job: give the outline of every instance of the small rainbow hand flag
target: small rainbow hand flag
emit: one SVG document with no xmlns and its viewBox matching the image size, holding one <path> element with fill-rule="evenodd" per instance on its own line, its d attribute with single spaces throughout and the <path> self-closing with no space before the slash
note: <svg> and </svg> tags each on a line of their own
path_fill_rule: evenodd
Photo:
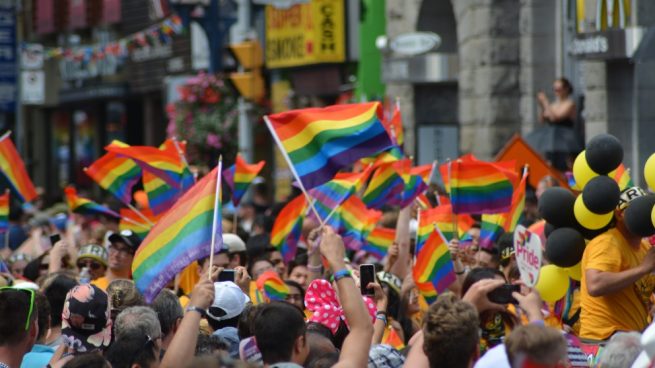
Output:
<svg viewBox="0 0 655 368">
<path fill-rule="evenodd" d="M 68 206 L 72 212 L 80 214 L 89 215 L 101 214 L 117 218 L 121 218 L 119 214 L 104 206 L 85 198 L 78 196 L 75 187 L 68 185 L 64 190 Z"/>
<path fill-rule="evenodd" d="M 521 220 L 525 208 L 526 188 L 528 175 L 528 171 L 525 170 L 517 188 L 515 189 L 512 197 L 512 201 L 511 208 L 509 212 L 506 217 L 503 227 L 506 232 L 513 232 L 516 227 Z"/>
<path fill-rule="evenodd" d="M 7 190 L 4 195 L 0 195 L 0 233 L 7 233 L 9 226 L 9 216 L 10 198 L 10 194 Z"/>
<path fill-rule="evenodd" d="M 271 245 L 278 249 L 281 253 L 286 263 L 292 260 L 295 256 L 297 245 L 300 238 L 303 223 L 307 209 L 307 203 L 304 195 L 299 195 L 288 203 L 280 212 L 277 216 L 271 232 Z"/>
<path fill-rule="evenodd" d="M 630 175 L 630 170 L 625 167 L 622 162 L 617 169 L 613 173 L 613 175 L 610 175 L 618 184 L 621 191 L 627 188 L 634 186 L 633 182 Z"/>
<path fill-rule="evenodd" d="M 240 201 L 251 183 L 262 169 L 265 165 L 265 161 L 261 161 L 256 164 L 249 164 L 244 160 L 240 154 L 237 154 L 235 164 L 223 171 L 223 176 L 226 182 L 232 191 L 232 202 L 235 207 L 239 206 Z"/>
<path fill-rule="evenodd" d="M 394 145 L 402 146 L 404 139 L 404 132 L 399 104 L 396 103 L 391 117 L 387 122 L 386 118 L 383 123 Z"/>
<path fill-rule="evenodd" d="M 141 171 L 139 167 L 133 160 L 123 157 L 119 157 L 116 153 L 108 152 L 97 160 L 84 170 L 86 174 L 90 177 L 104 189 L 110 192 L 125 204 L 130 204 L 132 199 L 132 190 L 134 186 L 139 180 L 141 176 Z"/>
<path fill-rule="evenodd" d="M 453 214 L 451 205 L 443 205 L 419 212 L 416 249 L 419 250 L 427 240 L 430 234 L 434 232 L 436 226 L 448 242 L 456 236 L 461 237 L 472 227 L 475 222 L 471 216 L 465 214 L 459 215 Z"/>
<path fill-rule="evenodd" d="M 31 201 L 37 197 L 37 193 L 33 184 L 26 171 L 24 164 L 13 143 L 9 136 L 11 132 L 6 132 L 0 139 L 0 170 L 6 177 L 10 185 L 15 191 L 17 195 L 22 201 L 27 202 Z"/>
<path fill-rule="evenodd" d="M 390 327 L 386 329 L 382 339 L 382 343 L 390 346 L 399 351 L 406 347 L 403 341 L 397 333 L 394 328 Z"/>
<path fill-rule="evenodd" d="M 376 227 L 371 231 L 363 245 L 361 249 L 369 253 L 377 258 L 377 259 L 382 260 L 386 255 L 390 246 L 392 245 L 395 240 L 396 234 L 396 230 L 394 229 L 380 227 Z"/>
<path fill-rule="evenodd" d="M 417 284 L 430 282 L 434 287 L 437 293 L 442 293 L 451 284 L 456 280 L 452 261 L 446 241 L 438 229 L 435 232 L 431 233 L 427 240 L 421 249 L 417 252 L 414 266 L 412 270 L 414 279 Z"/>
<path fill-rule="evenodd" d="M 146 239 L 145 238 L 152 227 L 151 223 L 156 223 L 157 217 L 148 209 L 140 209 L 141 214 L 148 219 L 150 223 L 146 222 L 144 218 L 131 209 L 125 208 L 119 210 L 121 218 L 119 222 L 119 231 L 130 230 L 142 239 Z"/>
<path fill-rule="evenodd" d="M 479 246 L 482 248 L 489 249 L 493 248 L 494 244 L 498 239 L 505 231 L 503 227 L 505 222 L 507 218 L 505 214 L 482 214 L 480 227 Z"/>
<path fill-rule="evenodd" d="M 378 167 L 373 175 L 367 188 L 362 197 L 362 200 L 368 208 L 380 208 L 388 204 L 391 199 L 395 197 L 400 196 L 405 187 L 403 180 L 398 174 L 393 162 L 382 164 Z"/>
<path fill-rule="evenodd" d="M 487 213 L 498 213 L 507 212 L 511 206 L 513 191 L 513 185 L 504 172 L 495 165 L 490 163 L 478 161 L 468 161 L 459 160 L 450 163 L 451 167 L 450 174 L 451 202 L 454 213 L 474 213 L 478 214 Z"/>
<path fill-rule="evenodd" d="M 279 146 L 292 165 L 298 178 L 306 189 L 311 189 L 332 179 L 339 170 L 354 163 L 361 158 L 374 155 L 392 147 L 392 143 L 381 122 L 382 109 L 379 102 L 328 106 L 324 108 L 314 108 L 295 110 L 272 115 L 265 118 L 268 127 Z"/>
<path fill-rule="evenodd" d="M 135 254 L 132 266 L 133 278 L 138 289 L 144 296 L 149 304 L 173 278 L 195 260 L 209 256 L 213 237 L 216 240 L 215 253 L 222 249 L 221 194 L 221 180 L 222 164 L 220 160 L 218 166 L 188 190 L 176 203 L 171 209 L 164 214 L 150 231 Z M 211 233 L 216 223 L 216 234 Z"/>
<path fill-rule="evenodd" d="M 350 249 L 359 250 L 362 246 L 371 232 L 375 227 L 382 215 L 381 211 L 367 208 L 360 198 L 355 196 L 351 196 L 343 203 L 337 212 L 338 216 L 338 225 L 335 229 L 343 236 L 345 245 Z"/>
<path fill-rule="evenodd" d="M 289 293 L 289 289 L 287 285 L 282 280 L 275 271 L 270 270 L 265 272 L 257 279 L 256 284 L 258 289 L 263 292 L 264 296 L 271 301 L 284 301 Z"/>
<path fill-rule="evenodd" d="M 336 218 L 333 216 L 327 219 L 330 213 L 336 209 L 347 199 L 362 187 L 362 182 L 368 179 L 372 170 L 370 164 L 364 171 L 357 173 L 339 173 L 330 181 L 310 190 L 309 193 L 311 198 L 315 199 L 314 205 L 321 219 L 316 219 L 314 214 L 310 212 L 310 218 L 314 218 L 316 221 L 327 220 L 328 224 L 336 228 Z"/>
</svg>

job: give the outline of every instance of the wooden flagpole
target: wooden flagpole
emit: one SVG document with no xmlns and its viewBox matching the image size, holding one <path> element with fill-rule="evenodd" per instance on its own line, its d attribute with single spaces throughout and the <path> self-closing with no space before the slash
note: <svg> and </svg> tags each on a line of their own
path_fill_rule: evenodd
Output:
<svg viewBox="0 0 655 368">
<path fill-rule="evenodd" d="M 218 209 L 220 202 L 220 198 L 222 166 L 222 154 L 219 158 L 217 173 L 217 180 L 215 192 L 214 208 L 212 226 L 211 242 L 209 260 L 209 268 L 208 277 L 211 282 L 212 280 L 212 274 L 213 260 L 215 248 L 216 238 L 217 225 Z"/>
</svg>

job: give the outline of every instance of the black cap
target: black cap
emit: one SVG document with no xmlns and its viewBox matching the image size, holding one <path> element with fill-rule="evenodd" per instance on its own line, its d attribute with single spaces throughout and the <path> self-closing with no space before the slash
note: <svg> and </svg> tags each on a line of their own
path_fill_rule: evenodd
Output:
<svg viewBox="0 0 655 368">
<path fill-rule="evenodd" d="M 132 231 L 130 230 L 123 230 L 119 233 L 114 233 L 110 235 L 108 239 L 111 243 L 120 242 L 126 244 L 134 253 L 138 249 L 141 243 L 141 238 Z"/>
</svg>

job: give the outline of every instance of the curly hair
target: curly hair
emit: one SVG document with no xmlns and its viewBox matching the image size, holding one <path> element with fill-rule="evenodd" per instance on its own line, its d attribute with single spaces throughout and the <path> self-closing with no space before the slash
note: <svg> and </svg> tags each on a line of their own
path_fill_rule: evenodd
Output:
<svg viewBox="0 0 655 368">
<path fill-rule="evenodd" d="M 430 306 L 424 319 L 423 328 L 424 339 L 423 350 L 427 357 L 431 368 L 446 367 L 463 368 L 468 366 L 478 347 L 479 339 L 479 318 L 476 309 L 471 305 L 458 299 L 453 293 L 448 292 L 439 296 L 436 302 Z"/>
</svg>

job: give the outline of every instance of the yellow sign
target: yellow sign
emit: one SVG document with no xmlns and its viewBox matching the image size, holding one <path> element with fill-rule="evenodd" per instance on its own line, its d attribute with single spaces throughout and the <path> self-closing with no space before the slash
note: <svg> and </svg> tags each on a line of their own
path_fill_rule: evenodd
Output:
<svg viewBox="0 0 655 368">
<path fill-rule="evenodd" d="M 266 6 L 266 36 L 265 55 L 267 68 L 277 68 L 298 66 L 318 63 L 341 62 L 345 61 L 345 31 L 344 0 L 312 0 L 307 3 L 295 5 L 288 9 L 277 9 L 270 5 Z"/>
</svg>

